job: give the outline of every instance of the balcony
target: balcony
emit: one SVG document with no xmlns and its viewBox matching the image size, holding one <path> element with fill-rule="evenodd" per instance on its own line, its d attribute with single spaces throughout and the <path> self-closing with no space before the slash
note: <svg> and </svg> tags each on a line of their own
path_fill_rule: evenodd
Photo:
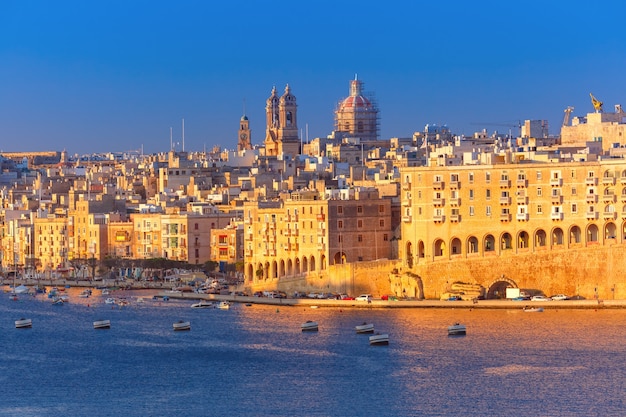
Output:
<svg viewBox="0 0 626 417">
<path fill-rule="evenodd" d="M 402 216 L 402 221 L 405 222 L 411 222 L 412 220 L 412 216 L 408 215 L 404 215 L 406 216 Z"/>
<path fill-rule="evenodd" d="M 563 213 L 561 212 L 552 212 L 550 216 L 551 220 L 563 220 Z"/>
<path fill-rule="evenodd" d="M 451 180 L 449 184 L 449 188 L 452 189 L 459 189 L 460 187 L 460 182 L 457 180 Z"/>
<path fill-rule="evenodd" d="M 553 186 L 558 186 L 558 187 L 562 186 L 562 178 L 551 178 L 550 181 L 550 185 Z"/>
<path fill-rule="evenodd" d="M 626 176 L 622 176 L 621 178 L 620 176 L 620 183 L 622 184 L 626 184 Z"/>
<path fill-rule="evenodd" d="M 252 233 L 250 233 L 246 235 L 246 240 L 251 241 L 255 240 L 254 239 L 254 237 Z"/>
<path fill-rule="evenodd" d="M 614 212 L 609 211 L 605 211 L 604 213 L 603 211 L 603 219 L 608 220 L 615 220 L 617 216 L 616 215 L 617 213 L 613 211 Z"/>
<path fill-rule="evenodd" d="M 325 221 L 325 215 L 323 214 L 317 214 L 316 218 L 318 222 L 319 221 Z"/>
<path fill-rule="evenodd" d="M 509 213 L 502 213 L 500 216 L 500 221 L 505 222 L 510 222 L 511 220 L 511 214 Z"/>
<path fill-rule="evenodd" d="M 597 195 L 595 194 L 587 194 L 586 197 L 586 202 L 589 203 L 596 203 L 597 201 Z"/>
<path fill-rule="evenodd" d="M 403 200 L 402 201 L 402 206 L 406 207 L 411 206 L 411 200 L 409 199 L 405 199 Z"/>
<path fill-rule="evenodd" d="M 326 230 L 324 229 L 318 229 L 317 232 L 317 236 L 324 237 L 322 236 L 326 236 Z"/>
<path fill-rule="evenodd" d="M 252 218 L 250 217 L 245 217 L 244 219 L 244 223 L 247 224 L 251 224 L 252 222 Z"/>
<path fill-rule="evenodd" d="M 563 200 L 563 196 L 561 195 L 552 195 L 551 200 L 553 205 L 554 204 L 562 204 Z"/>
<path fill-rule="evenodd" d="M 458 214 L 454 214 L 450 215 L 450 221 L 453 222 L 460 222 L 461 218 L 462 217 Z"/>
<path fill-rule="evenodd" d="M 516 183 L 517 187 L 524 188 L 526 188 L 528 183 L 527 179 L 517 179 Z"/>
<path fill-rule="evenodd" d="M 445 221 L 445 216 L 443 215 L 434 215 L 433 217 L 433 221 L 437 223 L 441 223 Z"/>
<path fill-rule="evenodd" d="M 511 197 L 500 197 L 500 199 L 499 200 L 501 205 L 510 205 L 511 203 Z"/>
<path fill-rule="evenodd" d="M 606 203 L 611 203 L 615 202 L 615 194 L 610 193 L 608 194 L 603 194 L 602 199 L 603 202 Z"/>
<path fill-rule="evenodd" d="M 511 181 L 507 179 L 501 179 L 499 182 L 500 187 L 505 188 L 506 188 L 510 187 L 511 183 Z"/>
<path fill-rule="evenodd" d="M 402 189 L 406 191 L 410 190 L 412 185 L 412 183 L 410 182 L 404 182 L 402 185 Z"/>
<path fill-rule="evenodd" d="M 597 178 L 593 177 L 587 177 L 585 180 L 585 184 L 589 186 L 593 186 L 597 185 Z"/>
<path fill-rule="evenodd" d="M 286 221 L 289 222 L 297 222 L 298 220 L 298 216 L 296 215 L 287 215 L 287 217 Z"/>
<path fill-rule="evenodd" d="M 433 205 L 438 206 L 443 206 L 445 202 L 445 199 L 441 198 L 434 198 L 433 201 Z"/>
<path fill-rule="evenodd" d="M 516 203 L 519 205 L 527 205 L 529 200 L 527 196 L 516 196 Z"/>
<path fill-rule="evenodd" d="M 433 188 L 439 190 L 443 189 L 444 186 L 444 182 L 442 181 L 433 181 Z"/>
<path fill-rule="evenodd" d="M 590 220 L 594 220 L 598 219 L 598 212 L 593 211 L 591 212 L 586 212 L 586 219 Z"/>
<path fill-rule="evenodd" d="M 325 244 L 321 243 L 320 242 L 317 246 L 317 249 L 321 251 L 324 251 L 326 248 Z"/>
<path fill-rule="evenodd" d="M 460 198 L 450 198 L 450 205 L 454 206 L 458 206 L 462 203 L 459 202 L 461 201 Z"/>
<path fill-rule="evenodd" d="M 519 221 L 528 221 L 529 217 L 528 213 L 517 213 L 516 216 L 516 220 Z"/>
<path fill-rule="evenodd" d="M 615 177 L 609 176 L 602 178 L 602 184 L 605 185 L 614 185 L 615 183 Z"/>
</svg>

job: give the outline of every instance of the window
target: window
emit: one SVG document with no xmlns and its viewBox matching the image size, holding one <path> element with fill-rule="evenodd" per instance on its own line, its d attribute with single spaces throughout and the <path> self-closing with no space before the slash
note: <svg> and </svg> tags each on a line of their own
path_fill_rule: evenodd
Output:
<svg viewBox="0 0 626 417">
<path fill-rule="evenodd" d="M 486 200 L 490 200 L 491 196 L 491 194 L 489 189 L 487 189 L 486 192 Z"/>
<path fill-rule="evenodd" d="M 343 212 L 343 206 L 337 206 L 337 212 L 338 214 L 342 214 Z"/>
<path fill-rule="evenodd" d="M 383 241 L 388 241 L 388 234 L 384 233 L 386 234 L 383 234 Z"/>
<path fill-rule="evenodd" d="M 358 228 L 362 228 L 363 226 L 363 220 L 358 220 L 357 222 L 357 226 Z"/>
<path fill-rule="evenodd" d="M 474 211 L 474 206 L 470 206 L 469 209 L 469 214 L 470 216 L 474 216 L 475 212 Z"/>
<path fill-rule="evenodd" d="M 471 189 L 469 191 L 469 198 L 470 200 L 474 200 L 474 191 L 475 190 Z"/>
<path fill-rule="evenodd" d="M 473 173 L 469 173 L 468 175 L 468 179 L 470 183 L 473 183 L 474 181 L 474 175 Z"/>
<path fill-rule="evenodd" d="M 363 242 L 363 235 L 359 234 L 358 236 L 357 234 L 357 241 L 359 242 Z"/>
<path fill-rule="evenodd" d="M 577 195 L 577 191 L 575 187 L 572 187 L 571 191 L 571 195 Z"/>
<path fill-rule="evenodd" d="M 541 180 L 542 178 L 542 173 L 541 171 L 537 171 L 536 176 L 537 174 L 537 180 Z"/>
<path fill-rule="evenodd" d="M 199 226 L 198 223 L 194 223 L 194 230 L 198 230 Z"/>
<path fill-rule="evenodd" d="M 542 206 L 543 205 L 539 204 L 537 206 L 537 214 L 543 214 Z"/>
<path fill-rule="evenodd" d="M 360 204 L 358 207 L 357 205 L 357 213 L 361 213 L 363 212 L 363 208 Z"/>
<path fill-rule="evenodd" d="M 343 222 L 342 220 L 338 220 L 338 221 L 337 225 L 338 229 L 342 229 L 343 227 Z"/>
<path fill-rule="evenodd" d="M 485 175 L 485 179 L 486 183 L 490 183 L 491 179 L 491 175 L 490 172 L 486 172 Z"/>
<path fill-rule="evenodd" d="M 383 205 L 379 205 L 379 213 L 384 213 L 385 211 L 385 206 Z M 411 196 L 410 198 L 410 193 L 408 193 L 408 197 L 410 200 Z"/>
<path fill-rule="evenodd" d="M 577 205 L 576 203 L 572 203 L 571 208 L 571 212 L 575 214 L 576 212 L 577 214 Z"/>
<path fill-rule="evenodd" d="M 486 206 L 486 214 L 487 216 L 491 216 L 491 206 Z"/>
<path fill-rule="evenodd" d="M 421 190 L 418 190 L 418 199 L 421 199 Z"/>
<path fill-rule="evenodd" d="M 537 196 L 542 196 L 542 190 L 539 186 L 537 189 Z"/>
<path fill-rule="evenodd" d="M 380 219 L 379 222 L 379 227 L 383 228 L 385 227 L 385 223 L 384 219 Z"/>
<path fill-rule="evenodd" d="M 338 242 L 341 243 L 343 242 L 343 235 L 338 235 Z"/>
</svg>

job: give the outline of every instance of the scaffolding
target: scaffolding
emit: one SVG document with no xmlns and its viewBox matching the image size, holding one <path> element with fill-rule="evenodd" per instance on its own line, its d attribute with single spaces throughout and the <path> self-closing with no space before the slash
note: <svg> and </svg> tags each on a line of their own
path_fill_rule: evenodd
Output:
<svg viewBox="0 0 626 417">
<path fill-rule="evenodd" d="M 356 78 L 350 81 L 350 95 L 340 100 L 337 104 L 334 114 L 334 129 L 340 137 L 359 137 L 363 143 L 374 142 L 379 139 L 379 109 L 375 97 L 373 93 L 367 93 L 363 91 L 364 83 Z"/>
</svg>

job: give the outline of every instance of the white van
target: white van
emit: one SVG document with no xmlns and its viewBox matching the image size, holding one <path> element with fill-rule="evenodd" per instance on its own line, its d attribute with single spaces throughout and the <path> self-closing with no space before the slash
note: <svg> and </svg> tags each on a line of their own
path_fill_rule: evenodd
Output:
<svg viewBox="0 0 626 417">
<path fill-rule="evenodd" d="M 371 294 L 361 294 L 354 299 L 357 301 L 370 301 L 372 297 Z"/>
</svg>

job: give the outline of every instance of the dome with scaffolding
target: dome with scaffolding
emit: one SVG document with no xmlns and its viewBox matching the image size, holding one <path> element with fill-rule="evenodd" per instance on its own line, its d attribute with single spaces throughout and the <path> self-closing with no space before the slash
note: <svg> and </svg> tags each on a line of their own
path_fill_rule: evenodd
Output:
<svg viewBox="0 0 626 417">
<path fill-rule="evenodd" d="M 335 130 L 351 136 L 359 137 L 365 141 L 374 141 L 378 139 L 378 109 L 374 99 L 362 92 L 363 83 L 355 77 L 355 79 L 350 81 L 350 95 L 339 102 L 335 114 Z"/>
</svg>

